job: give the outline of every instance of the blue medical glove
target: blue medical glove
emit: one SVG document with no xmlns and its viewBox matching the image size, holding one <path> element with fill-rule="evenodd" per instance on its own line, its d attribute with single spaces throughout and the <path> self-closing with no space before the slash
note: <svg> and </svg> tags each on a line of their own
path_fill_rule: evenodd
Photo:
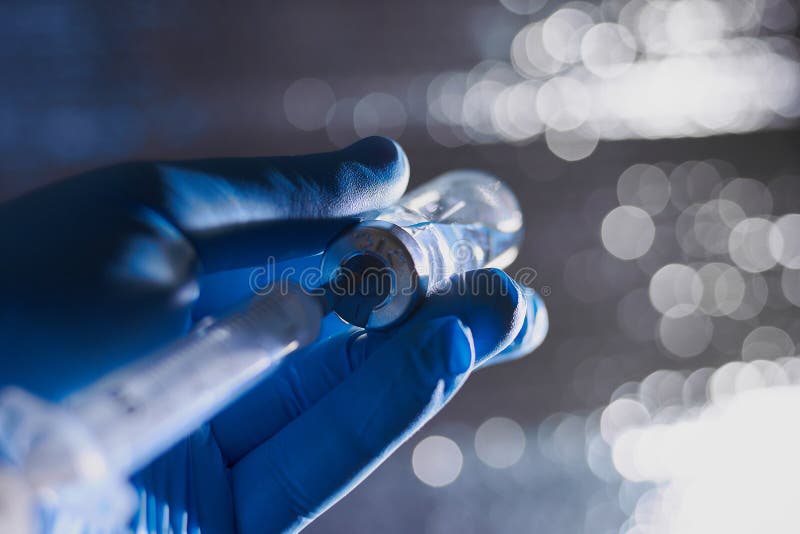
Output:
<svg viewBox="0 0 800 534">
<path fill-rule="evenodd" d="M 249 290 L 247 278 L 235 274 L 239 269 L 261 264 L 265 259 L 307 261 L 362 212 L 387 206 L 403 195 L 409 168 L 401 149 L 389 140 L 371 137 L 339 152 L 291 158 L 240 159 L 154 164 L 128 164 L 83 175 L 39 191 L 0 208 L 0 246 L 9 260 L 0 265 L 0 343 L 9 349 L 0 356 L 2 382 L 20 385 L 55 400 L 122 364 L 180 337 L 205 310 L 219 310 Z M 530 334 L 538 305 L 536 297 L 519 289 L 504 273 L 490 269 L 456 277 L 448 292 L 431 297 L 411 319 L 394 331 L 367 334 L 329 319 L 328 335 L 287 359 L 271 377 L 132 478 L 142 498 L 133 527 L 153 532 L 282 532 L 299 528 L 344 495 L 452 396 L 475 365 L 490 359 L 517 357 L 533 347 Z"/>
<path fill-rule="evenodd" d="M 386 138 L 368 138 L 338 152 L 297 157 L 224 159 L 203 161 L 123 164 L 73 177 L 0 206 L 0 385 L 13 382 L 49 399 L 58 399 L 123 364 L 170 342 L 191 328 L 196 308 L 220 309 L 205 296 L 247 295 L 247 279 L 235 283 L 212 273 L 262 264 L 271 256 L 277 260 L 319 253 L 333 236 L 357 219 L 357 214 L 389 205 L 403 195 L 408 179 L 408 163 L 400 147 Z"/>
</svg>

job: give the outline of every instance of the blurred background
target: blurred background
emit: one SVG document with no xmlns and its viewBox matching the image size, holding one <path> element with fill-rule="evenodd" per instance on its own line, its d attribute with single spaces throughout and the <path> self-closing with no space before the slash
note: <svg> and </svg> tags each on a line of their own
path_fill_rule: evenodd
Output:
<svg viewBox="0 0 800 534">
<path fill-rule="evenodd" d="M 332 1 L 236 2 L 236 7 L 212 2 L 3 2 L 0 9 L 0 200 L 6 200 L 79 171 L 122 160 L 293 154 L 334 149 L 373 133 L 397 138 L 410 156 L 413 185 L 456 167 L 482 168 L 506 180 L 520 197 L 526 224 L 526 241 L 510 273 L 523 272 L 547 302 L 552 328 L 543 346 L 528 358 L 477 372 L 453 402 L 367 481 L 305 531 L 312 533 L 626 533 L 797 532 L 800 527 L 800 431 L 795 423 L 800 404 L 800 222 L 800 42 L 797 38 L 800 6 L 795 0 L 459 0 L 386 2 Z"/>
</svg>

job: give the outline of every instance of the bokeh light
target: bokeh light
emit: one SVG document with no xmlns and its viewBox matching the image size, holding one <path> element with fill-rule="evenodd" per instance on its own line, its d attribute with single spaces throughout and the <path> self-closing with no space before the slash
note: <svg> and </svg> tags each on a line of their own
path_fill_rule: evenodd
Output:
<svg viewBox="0 0 800 534">
<path fill-rule="evenodd" d="M 453 483 L 458 477 L 461 471 L 463 463 L 463 456 L 459 447 L 453 440 L 443 436 L 433 435 L 425 438 L 418 443 L 412 452 L 412 466 L 415 476 L 422 482 L 433 487 L 442 487 Z"/>
<path fill-rule="evenodd" d="M 756 180 L 748 178 L 736 178 L 725 185 L 719 193 L 719 199 L 728 200 L 740 206 L 741 208 L 748 217 L 755 217 L 770 214 L 772 210 L 773 204 L 772 194 L 764 184 Z"/>
<path fill-rule="evenodd" d="M 293 81 L 285 91 L 283 101 L 285 114 L 289 122 L 299 130 L 310 131 L 325 127 L 329 111 L 336 102 L 333 90 L 326 81 L 313 78 L 305 78 Z"/>
<path fill-rule="evenodd" d="M 782 265 L 791 269 L 800 269 L 800 214 L 787 214 L 777 220 L 771 230 L 769 237 L 769 247 L 771 255 Z"/>
<path fill-rule="evenodd" d="M 635 398 L 624 397 L 616 399 L 612 402 L 602 411 L 601 422 L 601 433 L 603 438 L 608 443 L 612 443 L 625 431 L 631 428 L 642 426 L 650 422 L 650 414 L 645 406 Z"/>
<path fill-rule="evenodd" d="M 402 102 L 394 96 L 384 93 L 371 93 L 358 101 L 353 110 L 353 122 L 356 133 L 361 137 L 366 137 L 374 135 L 382 135 L 394 138 L 398 138 L 404 131 L 407 120 L 407 112 Z"/>
<path fill-rule="evenodd" d="M 695 240 L 710 254 L 723 254 L 728 251 L 728 242 L 733 228 L 745 218 L 745 214 L 739 205 L 731 201 L 722 199 L 713 199 L 699 206 L 694 214 L 694 222 L 693 231 Z"/>
<path fill-rule="evenodd" d="M 783 357 L 792 356 L 795 354 L 795 344 L 789 335 L 783 330 L 779 328 L 771 326 L 759 326 L 750 332 L 744 340 L 742 348 L 742 358 L 747 361 L 759 359 L 775 359 Z"/>
<path fill-rule="evenodd" d="M 637 47 L 635 39 L 628 29 L 618 24 L 610 23 L 600 23 L 592 27 L 585 33 L 581 42 L 581 56 L 584 64 L 589 71 L 602 78 L 611 78 L 621 75 L 629 69 L 637 55 Z"/>
<path fill-rule="evenodd" d="M 550 128 L 545 131 L 545 138 L 547 146 L 555 155 L 564 160 L 569 162 L 585 159 L 593 153 L 598 144 L 599 138 L 594 131 L 584 128 L 577 128 L 570 130 L 561 130 Z"/>
<path fill-rule="evenodd" d="M 721 532 L 746 533 L 762 531 L 785 533 L 794 531 L 800 523 L 800 516 L 794 503 L 798 493 L 796 452 L 800 442 L 800 434 L 791 423 L 800 400 L 799 358 L 785 357 L 774 361 L 732 362 L 716 370 L 704 368 L 688 375 L 671 372 L 684 391 L 683 399 L 670 399 L 651 417 L 634 417 L 618 432 L 603 435 L 610 442 L 615 469 L 628 481 L 620 486 L 620 504 L 630 517 L 620 532 L 678 532 L 682 533 Z M 614 400 L 603 411 L 604 420 L 612 421 L 620 409 L 620 400 Z M 624 399 L 627 406 L 637 406 L 637 398 Z M 642 491 L 632 492 L 631 484 L 638 484 Z M 655 374 L 647 377 L 642 384 L 653 378 Z"/>
<path fill-rule="evenodd" d="M 782 270 L 781 283 L 782 290 L 787 299 L 796 306 L 800 307 L 800 270 L 788 269 Z"/>
<path fill-rule="evenodd" d="M 685 358 L 697 356 L 707 349 L 711 342 L 713 331 L 713 324 L 708 316 L 697 313 L 677 316 L 671 315 L 664 315 L 659 322 L 659 339 L 667 351 L 678 357 Z"/>
<path fill-rule="evenodd" d="M 556 76 L 544 83 L 537 93 L 536 109 L 543 122 L 553 129 L 560 131 L 574 130 L 583 124 L 588 118 L 591 108 L 590 94 L 586 90 L 582 82 L 576 78 L 567 76 Z"/>
<path fill-rule="evenodd" d="M 729 315 L 740 307 L 745 295 L 745 282 L 743 277 L 737 269 L 725 263 L 708 263 L 698 269 L 697 274 L 702 283 L 703 293 L 700 303 L 701 310 L 708 315 L 714 316 Z"/>
<path fill-rule="evenodd" d="M 541 9 L 546 4 L 547 0 L 501 0 L 502 5 L 515 14 L 525 15 L 529 15 Z"/>
<path fill-rule="evenodd" d="M 563 63 L 552 56 L 546 51 L 543 42 L 543 24 L 539 22 L 530 24 L 522 29 L 514 38 L 511 44 L 511 60 L 517 71 L 524 75 L 535 79 L 541 77 L 554 74 L 562 69 Z"/>
<path fill-rule="evenodd" d="M 764 28 L 779 27 L 796 18 L 796 9 L 778 6 L 783 0 L 738 0 L 729 3 L 712 0 L 684 0 L 671 4 L 663 2 L 612 0 L 598 6 L 582 1 L 567 2 L 540 18 L 532 20 L 508 37 L 508 58 L 480 62 L 470 70 L 442 72 L 428 79 L 427 108 L 423 113 L 410 112 L 400 94 L 387 91 L 357 96 L 356 130 L 360 133 L 393 132 L 422 123 L 434 141 L 449 148 L 464 144 L 521 143 L 531 141 L 543 132 L 546 145 L 556 156 L 567 161 L 579 161 L 592 155 L 601 140 L 703 136 L 754 131 L 768 127 L 781 127 L 800 116 L 800 55 L 796 43 L 787 37 L 758 34 Z M 299 129 L 312 130 L 323 126 L 321 117 L 332 107 L 332 90 L 323 81 L 306 79 L 284 99 L 288 118 Z M 761 202 L 747 190 L 752 183 L 745 179 L 718 198 L 741 204 L 748 217 L 767 214 L 769 209 L 751 210 L 751 204 Z M 702 161 L 690 163 L 677 174 L 692 178 L 686 182 L 696 189 L 714 178 L 714 166 Z M 501 0 L 502 5 L 514 15 L 535 16 L 546 4 L 546 0 Z M 321 110 L 303 109 L 291 95 L 316 93 Z M 694 198 L 680 208 L 709 200 Z M 493 42 L 509 33 L 498 29 Z M 788 16 L 782 21 L 777 13 Z"/>
<path fill-rule="evenodd" d="M 652 216 L 662 212 L 670 198 L 670 183 L 664 171 L 655 165 L 639 164 L 634 164 L 623 172 L 620 176 L 617 183 L 617 196 L 621 205 L 628 205 L 640 208 Z"/>
<path fill-rule="evenodd" d="M 557 10 L 544 21 L 542 32 L 542 40 L 545 50 L 554 58 L 562 63 L 569 64 L 577 62 L 580 57 L 581 40 L 586 31 L 592 27 L 593 21 L 590 15 L 583 10 L 569 7 Z"/>
<path fill-rule="evenodd" d="M 707 161 L 687 161 L 679 164 L 672 169 L 669 177 L 671 185 L 671 200 L 674 206 L 682 210 L 686 209 L 693 204 L 702 203 L 712 199 L 716 190 L 721 186 L 722 179 L 716 167 Z"/>
<path fill-rule="evenodd" d="M 479 459 L 487 465 L 497 469 L 504 469 L 515 465 L 520 459 L 525 451 L 526 439 L 524 432 L 520 425 L 511 419 L 503 417 L 493 417 L 481 424 L 476 431 L 474 444 L 476 453 Z"/>
<path fill-rule="evenodd" d="M 663 267 L 652 276 L 649 287 L 650 300 L 654 308 L 663 314 L 672 317 L 681 317 L 686 316 L 694 312 L 700 304 L 704 291 L 702 279 L 694 269 L 687 265 L 679 264 L 670 264 Z"/>
<path fill-rule="evenodd" d="M 644 210 L 633 206 L 619 206 L 610 212 L 603 220 L 601 230 L 602 240 L 605 247 L 609 252 L 620 259 L 629 260 L 640 257 L 650 249 L 655 235 L 655 227 L 651 218 Z"/>
<path fill-rule="evenodd" d="M 742 302 L 738 308 L 729 314 L 733 318 L 737 320 L 743 321 L 752 319 L 758 316 L 763 310 L 768 298 L 768 287 L 765 278 L 759 274 L 744 275 L 745 283 L 745 290 Z"/>
<path fill-rule="evenodd" d="M 775 266 L 777 262 L 775 256 L 782 256 L 782 235 L 773 232 L 773 225 L 769 220 L 762 218 L 748 218 L 738 223 L 731 231 L 728 244 L 730 257 L 741 269 L 752 273 L 765 271 Z"/>
</svg>

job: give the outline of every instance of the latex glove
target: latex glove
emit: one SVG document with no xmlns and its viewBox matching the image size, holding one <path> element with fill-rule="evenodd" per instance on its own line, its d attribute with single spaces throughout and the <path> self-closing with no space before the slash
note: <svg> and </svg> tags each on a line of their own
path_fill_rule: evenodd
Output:
<svg viewBox="0 0 800 534">
<path fill-rule="evenodd" d="M 4 303 L 0 342 L 13 350 L 3 353 L 3 379 L 56 399 L 125 361 L 151 351 L 187 331 L 197 310 L 221 309 L 232 295 L 247 295 L 246 278 L 211 272 L 260 264 L 268 254 L 280 259 L 314 255 L 359 212 L 389 205 L 403 193 L 409 169 L 403 152 L 392 141 L 372 137 L 340 152 L 303 157 L 128 165 L 91 173 L 40 191 L 0 209 L 0 239 L 4 250 L 15 251 L 14 260 L 0 267 Z M 475 366 L 518 339 L 502 356 L 513 357 L 531 349 L 530 332 L 536 309 L 503 272 L 489 271 L 484 290 L 474 295 L 457 289 L 477 273 L 457 279 L 450 293 L 432 297 L 409 322 L 393 332 L 362 335 L 338 324 L 330 336 L 286 360 L 273 376 L 134 477 L 142 502 L 133 526 L 151 531 L 276 532 L 298 528 L 341 497 L 448 400 Z"/>
<path fill-rule="evenodd" d="M 357 219 L 357 213 L 390 205 L 404 193 L 408 178 L 408 163 L 400 147 L 386 138 L 367 138 L 339 152 L 295 157 L 224 159 L 183 162 L 123 164 L 72 177 L 0 206 L 0 383 L 16 383 L 50 399 L 58 399 L 124 363 L 176 339 L 191 327 L 196 309 L 221 309 L 223 298 L 252 295 L 246 281 L 211 275 L 220 271 L 258 265 L 272 257 L 280 260 L 319 253 L 333 236 Z"/>
</svg>

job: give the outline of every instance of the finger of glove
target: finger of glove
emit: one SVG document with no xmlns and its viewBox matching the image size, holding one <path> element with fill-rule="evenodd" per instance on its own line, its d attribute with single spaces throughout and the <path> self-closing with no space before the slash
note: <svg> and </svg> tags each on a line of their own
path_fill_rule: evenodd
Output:
<svg viewBox="0 0 800 534">
<path fill-rule="evenodd" d="M 405 326 L 387 331 L 371 331 L 356 337 L 350 332 L 319 340 L 310 347 L 294 353 L 287 358 L 275 373 L 215 418 L 211 426 L 226 460 L 231 465 L 308 410 L 325 395 L 353 373 L 382 346 L 412 327 L 424 329 L 441 317 L 455 316 L 469 328 L 473 339 L 476 361 L 484 361 L 508 345 L 522 328 L 526 316 L 525 303 L 516 284 L 502 271 L 492 269 L 474 271 L 453 278 L 448 290 L 432 294 Z"/>
<path fill-rule="evenodd" d="M 409 318 L 410 322 L 421 323 L 431 319 L 452 314 L 454 309 L 459 309 L 457 315 L 470 327 L 476 344 L 477 364 L 481 364 L 499 353 L 511 344 L 522 329 L 527 317 L 527 301 L 520 288 L 512 278 L 500 269 L 490 268 L 475 270 L 452 276 L 438 285 L 433 293 L 427 297 L 425 304 Z"/>
<path fill-rule="evenodd" d="M 299 156 L 255 158 L 229 158 L 176 162 L 130 164 L 94 173 L 101 182 L 94 184 L 108 189 L 107 174 L 111 173 L 116 180 L 110 185 L 126 200 L 152 208 L 175 226 L 194 244 L 205 271 L 210 272 L 260 264 L 270 256 L 278 260 L 317 253 L 325 246 L 332 236 L 357 220 L 358 214 L 388 206 L 401 197 L 407 184 L 409 171 L 408 160 L 397 143 L 384 137 L 368 137 L 339 151 Z"/>
<path fill-rule="evenodd" d="M 346 379 L 307 411 L 245 457 L 233 467 L 232 473 L 237 523 L 242 532 L 290 532 L 311 520 L 345 494 L 446 403 L 466 378 L 475 357 L 470 331 L 456 317 L 444 317 L 427 324 L 409 324 L 378 346 L 375 353 Z"/>
<path fill-rule="evenodd" d="M 543 300 L 533 289 L 525 286 L 520 286 L 526 301 L 526 317 L 522 327 L 512 342 L 498 354 L 484 361 L 481 367 L 485 367 L 524 357 L 534 351 L 543 343 L 549 328 L 549 316 Z"/>
</svg>

